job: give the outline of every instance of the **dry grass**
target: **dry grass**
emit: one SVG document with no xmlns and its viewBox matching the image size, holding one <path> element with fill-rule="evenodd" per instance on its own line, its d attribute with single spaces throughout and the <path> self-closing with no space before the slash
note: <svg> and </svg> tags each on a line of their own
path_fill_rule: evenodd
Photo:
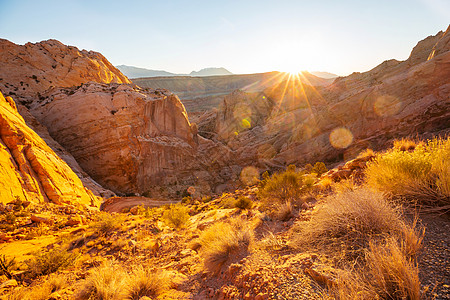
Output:
<svg viewBox="0 0 450 300">
<path fill-rule="evenodd" d="M 47 275 L 55 272 L 59 270 L 67 268 L 74 265 L 79 255 L 78 254 L 69 252 L 65 250 L 59 249 L 55 249 L 48 252 L 36 254 L 34 258 L 26 262 L 30 276 L 35 277 L 43 275 Z"/>
<path fill-rule="evenodd" d="M 237 260 L 247 255 L 250 244 L 253 238 L 253 233 L 247 224 L 241 220 L 237 219 L 233 219 L 228 222 L 219 222 L 212 225 L 211 227 L 204 231 L 200 237 L 200 241 L 202 253 L 205 268 L 210 272 L 217 275 L 224 266 Z"/>
<path fill-rule="evenodd" d="M 185 226 L 189 220 L 190 217 L 188 211 L 189 213 L 189 208 L 180 204 L 175 204 L 177 205 L 170 205 L 167 210 L 165 210 L 162 216 L 162 220 L 167 226 L 175 228 L 181 228 Z"/>
<path fill-rule="evenodd" d="M 118 230 L 122 228 L 122 224 L 124 221 L 124 216 L 117 214 L 112 214 L 108 213 L 104 212 L 106 213 L 102 213 L 97 216 L 97 221 L 90 225 L 91 229 L 92 228 L 97 232 L 103 235 L 106 235 L 110 233 Z"/>
<path fill-rule="evenodd" d="M 374 243 L 370 243 L 369 249 L 366 254 L 366 259 L 369 278 L 367 279 L 371 284 L 373 290 L 383 299 L 409 299 L 413 300 L 420 299 L 420 283 L 418 266 L 413 260 L 406 257 L 402 248 L 399 244 L 397 240 L 393 238 L 388 238 L 385 244 Z"/>
<path fill-rule="evenodd" d="M 403 138 L 399 140 L 395 140 L 393 143 L 393 148 L 397 150 L 404 151 L 414 151 L 416 147 L 420 145 L 422 146 L 423 144 L 423 142 L 416 142 L 415 140 L 407 138 Z"/>
<path fill-rule="evenodd" d="M 275 203 L 280 203 L 297 200 L 302 191 L 303 185 L 303 173 L 299 172 L 296 172 L 291 168 L 286 171 L 282 173 L 277 173 L 273 174 L 270 178 L 265 180 L 264 185 L 260 188 L 258 196 L 268 205 Z"/>
<path fill-rule="evenodd" d="M 129 278 L 127 288 L 127 299 L 137 300 L 145 296 L 152 298 L 155 298 L 170 287 L 170 283 L 169 278 L 160 272 L 156 272 L 149 269 L 145 269 L 143 266 L 138 266 L 133 272 Z"/>
<path fill-rule="evenodd" d="M 17 288 L 12 291 L 7 295 L 5 299 L 12 300 L 43 300 L 52 299 L 51 295 L 55 292 L 59 291 L 67 286 L 67 280 L 65 276 L 61 275 L 53 275 L 48 278 L 45 282 L 39 285 L 33 287 L 27 288 Z"/>
<path fill-rule="evenodd" d="M 396 198 L 406 199 L 409 203 L 417 202 L 425 207 L 446 212 L 450 211 L 450 159 L 450 139 L 435 139 L 426 143 L 420 143 L 414 147 L 414 150 L 407 151 L 403 151 L 395 147 L 389 151 L 376 157 L 374 161 L 368 164 L 366 171 L 367 182 L 378 189 Z"/>
<path fill-rule="evenodd" d="M 282 221 L 286 221 L 290 219 L 294 216 L 294 207 L 291 202 L 287 202 L 277 205 L 276 209 L 274 213 L 274 217 L 278 220 Z"/>
<path fill-rule="evenodd" d="M 127 275 L 121 267 L 112 262 L 108 262 L 99 267 L 97 267 L 91 270 L 82 287 L 76 296 L 76 299 L 85 300 L 121 300 L 126 298 L 126 281 Z"/>
<path fill-rule="evenodd" d="M 387 201 L 381 193 L 365 188 L 361 188 L 353 191 L 350 190 L 328 197 L 326 202 L 312 217 L 310 221 L 302 223 L 296 228 L 297 232 L 294 236 L 293 244 L 300 248 L 312 246 L 335 254 L 339 253 L 342 254 L 344 260 L 360 258 L 368 244 L 370 240 L 391 234 L 398 234 L 405 223 L 402 221 L 399 207 L 394 206 Z"/>
</svg>

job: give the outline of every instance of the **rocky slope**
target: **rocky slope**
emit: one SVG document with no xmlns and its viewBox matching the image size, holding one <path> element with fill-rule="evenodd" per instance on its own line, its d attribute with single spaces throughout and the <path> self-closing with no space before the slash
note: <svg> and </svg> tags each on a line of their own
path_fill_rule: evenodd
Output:
<svg viewBox="0 0 450 300">
<path fill-rule="evenodd" d="M 64 203 L 91 205 L 98 205 L 98 198 L 89 190 L 84 187 L 81 181 L 66 163 L 56 155 L 46 143 L 32 130 L 26 124 L 24 120 L 17 111 L 16 106 L 11 97 L 4 97 L 0 92 L 0 203 L 8 203 L 18 199 L 34 203 L 51 202 L 59 204 Z"/>
<path fill-rule="evenodd" d="M 367 147 L 378 149 L 382 148 L 393 138 L 418 135 L 430 138 L 433 134 L 448 132 L 450 127 L 450 34 L 448 29 L 418 43 L 407 60 L 402 62 L 393 60 L 387 61 L 365 73 L 355 73 L 347 77 L 338 78 L 329 86 L 315 87 L 295 78 L 290 78 L 271 87 L 258 94 L 244 93 L 234 93 L 225 98 L 217 111 L 209 111 L 198 119 L 199 134 L 224 142 L 247 161 L 254 161 L 259 168 L 272 168 L 293 163 L 300 164 L 317 161 L 339 161 L 346 157 L 351 157 Z"/>
</svg>

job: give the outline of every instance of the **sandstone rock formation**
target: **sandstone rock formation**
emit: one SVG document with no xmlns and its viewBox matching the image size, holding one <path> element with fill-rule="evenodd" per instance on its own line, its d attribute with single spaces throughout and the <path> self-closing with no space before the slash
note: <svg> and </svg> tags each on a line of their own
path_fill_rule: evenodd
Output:
<svg viewBox="0 0 450 300">
<path fill-rule="evenodd" d="M 99 205 L 99 199 L 83 186 L 82 182 L 64 161 L 58 157 L 38 135 L 26 125 L 24 120 L 17 111 L 16 106 L 11 97 L 4 97 L 0 92 L 0 203 L 7 203 L 19 199 L 36 203 L 49 202 L 58 203 L 68 203 L 90 205 Z"/>
<path fill-rule="evenodd" d="M 129 85 L 88 83 L 78 88 L 66 89 L 54 89 L 42 94 L 41 100 L 34 102 L 29 110 L 49 131 L 53 138 L 72 154 L 87 173 L 102 185 L 114 191 L 125 193 L 147 192 L 157 185 L 178 185 L 186 187 L 197 182 L 198 172 L 202 180 L 210 181 L 215 177 L 207 171 L 214 162 L 210 161 L 212 153 L 205 156 L 206 152 L 211 152 L 218 147 L 206 140 L 198 137 L 195 126 L 190 124 L 184 107 L 176 96 L 165 90 L 145 90 Z M 215 155 L 224 159 L 228 153 L 223 148 Z"/>
<path fill-rule="evenodd" d="M 227 97 L 218 110 L 206 113 L 198 119 L 198 127 L 201 134 L 223 142 L 236 151 L 235 156 L 248 161 L 253 161 L 260 169 L 281 167 L 292 163 L 296 164 L 313 163 L 317 161 L 327 161 L 331 163 L 353 157 L 360 151 L 368 147 L 378 149 L 385 147 L 391 139 L 413 135 L 420 135 L 426 138 L 438 133 L 447 133 L 450 127 L 450 34 L 448 29 L 418 43 L 407 60 L 402 62 L 394 60 L 387 61 L 367 72 L 338 78 L 329 86 L 313 86 L 293 78 L 277 84 L 258 95 L 259 102 L 252 100 L 255 96 L 247 93 L 235 93 Z M 263 117 L 257 104 L 269 102 L 273 102 Z M 255 119 L 255 110 L 258 122 L 243 129 L 242 122 L 246 119 L 251 120 Z M 236 135 L 222 135 L 223 128 L 228 128 L 232 131 L 240 127 Z M 240 111 L 247 111 L 247 117 L 237 117 Z"/>
<path fill-rule="evenodd" d="M 77 86 L 83 83 L 90 81 L 110 83 L 130 83 L 130 81 L 101 54 L 93 51 L 80 50 L 72 46 L 67 46 L 56 40 L 49 40 L 36 43 L 28 43 L 24 45 L 18 45 L 4 39 L 0 39 L 0 89 L 6 95 L 12 95 L 19 100 L 39 97 L 39 94 L 51 87 L 66 87 Z"/>
</svg>

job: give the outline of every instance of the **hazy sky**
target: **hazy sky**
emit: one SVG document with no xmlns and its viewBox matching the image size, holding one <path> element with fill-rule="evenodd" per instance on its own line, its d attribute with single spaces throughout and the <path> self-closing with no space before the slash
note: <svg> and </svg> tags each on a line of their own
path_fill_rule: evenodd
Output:
<svg viewBox="0 0 450 300">
<path fill-rule="evenodd" d="M 206 0 L 172 1 L 168 0 L 148 1 L 121 1 L 73 0 L 41 1 L 0 0 L 0 37 L 19 44 L 39 41 L 52 38 L 79 48 L 101 52 L 115 65 L 123 64 L 180 73 L 186 73 L 206 67 L 224 67 L 234 73 L 251 73 L 277 70 L 282 71 L 319 70 L 345 75 L 355 71 L 367 71 L 383 61 L 391 58 L 405 60 L 418 41 L 448 27 L 450 19 L 450 0 L 383 0 L 287 1 L 246 1 Z"/>
</svg>

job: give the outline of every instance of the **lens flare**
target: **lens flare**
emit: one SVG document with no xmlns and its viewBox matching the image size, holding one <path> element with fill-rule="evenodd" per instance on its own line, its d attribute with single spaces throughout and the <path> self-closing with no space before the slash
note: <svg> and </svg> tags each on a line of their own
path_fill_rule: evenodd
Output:
<svg viewBox="0 0 450 300">
<path fill-rule="evenodd" d="M 329 138 L 330 142 L 333 147 L 342 149 L 346 148 L 352 143 L 353 139 L 353 134 L 347 129 L 343 127 L 339 127 L 339 128 L 334 129 L 330 134 Z"/>
</svg>

